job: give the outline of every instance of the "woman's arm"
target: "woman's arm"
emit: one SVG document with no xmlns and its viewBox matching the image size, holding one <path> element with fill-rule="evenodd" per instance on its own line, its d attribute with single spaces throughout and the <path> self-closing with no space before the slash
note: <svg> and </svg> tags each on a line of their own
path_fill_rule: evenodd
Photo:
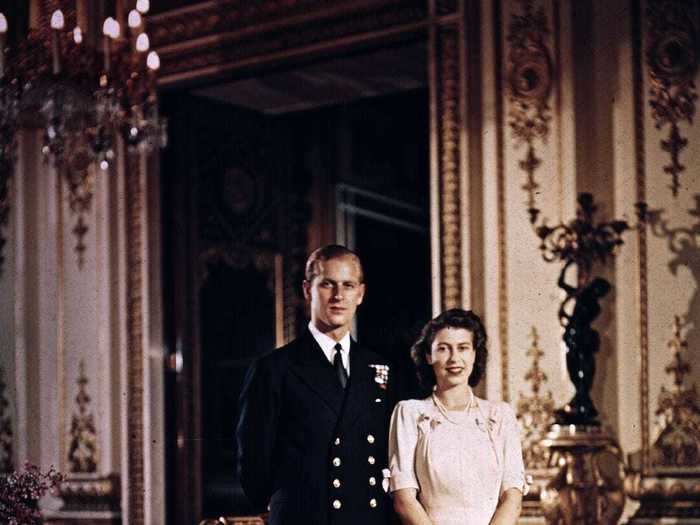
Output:
<svg viewBox="0 0 700 525">
<path fill-rule="evenodd" d="M 521 511 L 522 497 L 522 492 L 516 488 L 509 488 L 501 496 L 498 506 L 495 513 L 490 522 L 490 525 L 514 525 L 516 524 Z"/>
<path fill-rule="evenodd" d="M 523 493 L 526 487 L 524 466 L 520 438 L 520 432 L 515 413 L 509 405 L 501 403 L 503 422 L 504 442 L 503 446 L 504 456 L 503 467 L 504 469 L 499 501 L 496 511 L 489 525 L 515 525 L 521 512 Z"/>
<path fill-rule="evenodd" d="M 399 517 L 403 525 L 433 525 L 425 510 L 416 497 L 417 489 L 407 488 L 405 489 L 400 489 L 392 493 L 394 509 Z"/>
</svg>

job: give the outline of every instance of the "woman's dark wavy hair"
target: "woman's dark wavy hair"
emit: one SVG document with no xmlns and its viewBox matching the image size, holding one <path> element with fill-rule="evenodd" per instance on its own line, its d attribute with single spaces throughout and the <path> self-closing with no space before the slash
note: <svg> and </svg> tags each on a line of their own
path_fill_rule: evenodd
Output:
<svg viewBox="0 0 700 525">
<path fill-rule="evenodd" d="M 473 312 L 455 308 L 445 311 L 427 323 L 423 328 L 421 334 L 411 349 L 411 356 L 415 364 L 419 382 L 426 390 L 431 391 L 437 382 L 432 366 L 428 363 L 427 358 L 431 351 L 432 344 L 437 333 L 444 328 L 463 328 L 473 333 L 473 342 L 476 355 L 472 371 L 468 379 L 469 385 L 473 387 L 479 383 L 485 372 L 488 354 L 487 345 L 487 337 L 485 328 L 479 316 Z"/>
</svg>

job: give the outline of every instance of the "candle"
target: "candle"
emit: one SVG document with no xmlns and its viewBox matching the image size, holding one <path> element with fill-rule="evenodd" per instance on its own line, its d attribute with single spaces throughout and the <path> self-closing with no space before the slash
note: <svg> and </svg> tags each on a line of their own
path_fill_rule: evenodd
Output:
<svg viewBox="0 0 700 525">
<path fill-rule="evenodd" d="M 143 22 L 141 14 L 136 10 L 134 9 L 129 12 L 128 16 L 129 38 L 130 47 L 135 50 L 139 52 L 139 39 L 142 33 L 142 24 Z"/>
<path fill-rule="evenodd" d="M 142 33 L 137 37 L 135 46 L 137 51 L 142 53 L 149 50 L 150 44 L 148 36 L 146 33 Z"/>
<path fill-rule="evenodd" d="M 0 79 L 4 78 L 4 67 L 5 55 L 4 57 L 5 49 L 5 38 L 7 31 L 8 27 L 7 20 L 4 14 L 0 12 Z"/>
<path fill-rule="evenodd" d="M 148 53 L 147 58 L 147 67 L 152 70 L 154 71 L 160 68 L 160 60 L 159 56 L 156 51 L 152 51 Z"/>
<path fill-rule="evenodd" d="M 109 17 L 103 22 L 104 48 L 104 68 L 105 72 L 109 72 L 110 68 L 110 56 L 111 40 L 119 38 L 120 30 L 119 24 L 113 17 Z"/>
<path fill-rule="evenodd" d="M 110 17 L 104 21 L 103 26 L 103 36 L 104 34 L 103 43 L 104 72 L 109 72 L 110 68 L 110 35 L 112 31 L 111 26 L 111 20 L 114 20 Z"/>
<path fill-rule="evenodd" d="M 53 74 L 56 75 L 60 73 L 60 43 L 59 39 L 60 35 L 59 33 L 64 27 L 64 17 L 61 10 L 57 10 L 53 12 L 50 23 L 52 30 L 52 47 L 53 69 Z"/>
<path fill-rule="evenodd" d="M 76 26 L 73 31 L 73 35 L 74 41 L 77 44 L 81 44 L 83 40 L 83 35 L 80 26 Z"/>
<path fill-rule="evenodd" d="M 150 4 L 149 0 L 137 0 L 136 7 L 136 8 L 141 14 L 145 14 L 149 11 L 150 7 Z"/>
<path fill-rule="evenodd" d="M 142 24 L 142 18 L 140 13 L 136 10 L 131 10 L 128 15 L 128 26 L 133 30 L 139 29 Z"/>
</svg>

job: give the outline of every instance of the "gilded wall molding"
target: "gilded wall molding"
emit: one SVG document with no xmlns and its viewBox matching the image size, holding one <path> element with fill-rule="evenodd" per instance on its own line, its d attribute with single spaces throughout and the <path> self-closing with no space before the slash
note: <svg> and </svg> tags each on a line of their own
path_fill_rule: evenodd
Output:
<svg viewBox="0 0 700 525">
<path fill-rule="evenodd" d="M 665 368 L 666 373 L 673 376 L 673 388 L 669 390 L 662 386 L 658 394 L 656 416 L 661 418 L 661 426 L 659 434 L 652 447 L 651 456 L 652 468 L 700 468 L 700 407 L 695 384 L 689 386 L 685 384 L 685 378 L 691 371 L 691 364 L 683 358 L 688 349 L 688 343 L 682 333 L 681 318 L 675 315 L 673 326 L 673 335 L 666 345 L 672 354 L 672 360 Z"/>
<path fill-rule="evenodd" d="M 508 261 L 506 221 L 507 221 L 504 147 L 505 141 L 503 83 L 502 67 L 503 60 L 502 23 L 501 2 L 497 1 L 493 3 L 494 50 L 496 100 L 497 146 L 496 162 L 497 182 L 497 219 L 498 241 L 498 322 L 500 342 L 501 372 L 501 394 L 504 401 L 508 402 L 510 398 L 509 391 L 508 370 L 509 362 L 508 349 L 509 325 L 508 316 L 509 312 L 508 303 Z"/>
<path fill-rule="evenodd" d="M 545 42 L 550 32 L 547 16 L 543 7 L 536 7 L 534 0 L 519 0 L 521 14 L 512 13 L 507 40 L 509 44 L 507 70 L 507 81 L 510 105 L 508 113 L 509 118 L 508 122 L 515 147 L 527 146 L 527 153 L 518 163 L 519 169 L 527 176 L 522 188 L 527 194 L 527 210 L 531 224 L 536 223 L 539 213 L 536 202 L 536 195 L 540 187 L 534 175 L 542 163 L 534 145 L 539 141 L 546 144 L 549 133 L 549 123 L 552 118 L 550 113 L 549 100 L 553 84 L 553 65 L 550 50 Z"/>
<path fill-rule="evenodd" d="M 687 169 L 680 161 L 680 154 L 688 146 L 688 139 L 681 134 L 680 124 L 684 122 L 692 126 L 696 103 L 698 97 L 694 80 L 700 65 L 700 6 L 697 1 L 677 0 L 649 0 L 646 11 L 646 63 L 650 78 L 649 102 L 656 129 L 669 128 L 667 138 L 660 141 L 661 149 L 669 155 L 670 164 L 663 166 L 663 171 L 671 177 L 670 188 L 674 197 L 678 195 L 680 184 L 680 175 Z"/>
<path fill-rule="evenodd" d="M 143 254 L 146 211 L 143 206 L 144 192 L 141 162 L 141 156 L 134 152 L 128 152 L 127 159 L 126 186 L 127 190 L 126 202 L 127 266 L 127 313 L 126 317 L 127 329 L 127 417 L 128 455 L 127 461 L 128 475 L 128 524 L 133 525 L 145 525 L 144 430 L 144 346 L 144 333 L 143 318 L 144 314 L 143 277 L 145 272 Z"/>
<path fill-rule="evenodd" d="M 85 261 L 85 252 L 87 248 L 85 241 L 85 237 L 89 229 L 85 219 L 87 214 L 91 212 L 92 199 L 94 195 L 95 187 L 95 179 L 93 170 L 87 165 L 78 168 L 63 166 L 58 168 L 66 182 L 69 191 L 68 196 L 68 202 L 70 210 L 77 218 L 72 230 L 76 240 L 74 250 L 77 260 L 78 268 L 83 269 Z M 87 150 L 85 150 L 85 157 L 83 160 L 87 163 Z M 80 156 L 80 153 L 75 153 L 74 157 Z"/>
<path fill-rule="evenodd" d="M 545 355 L 539 344 L 539 335 L 535 326 L 532 325 L 530 335 L 531 343 L 525 354 L 531 361 L 531 366 L 526 372 L 524 378 L 530 387 L 530 392 L 526 394 L 520 391 L 516 406 L 516 414 L 520 425 L 524 463 L 526 468 L 526 475 L 529 489 L 524 496 L 522 515 L 529 517 L 542 516 L 540 497 L 543 488 L 549 483 L 550 451 L 542 443 L 554 419 L 554 399 L 550 390 L 544 392 L 543 388 L 548 380 L 546 373 L 540 368 L 540 360 Z"/>
<path fill-rule="evenodd" d="M 550 426 L 553 422 L 554 402 L 551 390 L 541 391 L 548 380 L 546 373 L 540 368 L 540 360 L 545 355 L 543 350 L 539 347 L 539 335 L 535 326 L 532 326 L 530 334 L 531 343 L 525 354 L 531 361 L 531 366 L 526 372 L 524 378 L 530 386 L 530 393 L 526 394 L 520 392 L 516 407 L 516 413 L 522 429 L 523 457 L 527 470 L 548 468 L 549 452 L 541 443 Z"/>
<path fill-rule="evenodd" d="M 12 472 L 14 468 L 13 442 L 14 438 L 10 409 L 10 405 L 6 393 L 7 386 L 4 380 L 4 369 L 0 368 L 0 474 Z"/>
<path fill-rule="evenodd" d="M 650 466 L 650 428 L 649 405 L 649 334 L 648 271 L 648 249 L 647 228 L 643 220 L 637 223 L 637 253 L 639 280 L 639 324 L 638 328 L 640 359 L 640 386 L 641 451 L 641 468 L 643 473 L 648 473 Z M 636 198 L 638 203 L 646 202 L 646 163 L 644 110 L 642 40 L 642 20 L 641 7 L 638 2 L 631 2 L 633 71 L 633 81 L 635 172 Z"/>
<path fill-rule="evenodd" d="M 158 46 L 166 46 L 222 34 L 248 30 L 252 27 L 265 27 L 269 25 L 295 25 L 300 20 L 321 18 L 359 12 L 376 12 L 381 9 L 395 7 L 421 7 L 425 2 L 390 0 L 349 1 L 345 0 L 265 0 L 254 2 L 238 0 L 225 0 L 223 1 L 201 1 L 189 6 L 149 17 L 149 31 Z"/>
<path fill-rule="evenodd" d="M 85 373 L 84 361 L 81 359 L 79 363 L 79 371 L 77 380 L 78 390 L 75 400 L 77 410 L 72 414 L 69 436 L 69 446 L 67 456 L 68 465 L 70 473 L 93 473 L 97 471 L 98 461 L 96 428 L 93 414 L 90 409 L 91 399 L 87 391 L 88 378 Z"/>
<path fill-rule="evenodd" d="M 63 511 L 92 512 L 96 511 L 101 512 L 108 511 L 117 515 L 120 509 L 121 484 L 119 474 L 111 474 L 106 476 L 84 475 L 74 475 L 62 481 L 59 488 L 60 496 L 64 503 Z"/>
<path fill-rule="evenodd" d="M 634 516 L 627 522 L 631 525 L 657 523 L 661 520 L 677 523 L 696 523 L 700 515 L 700 432 L 700 408 L 695 384 L 687 386 L 684 380 L 691 370 L 690 364 L 683 355 L 690 349 L 683 333 L 684 327 L 680 316 L 674 316 L 673 332 L 667 346 L 671 354 L 671 361 L 664 371 L 673 377 L 673 386 L 670 390 L 662 385 L 658 394 L 656 415 L 659 419 L 660 427 L 658 435 L 650 450 L 651 470 L 634 469 L 625 478 L 625 490 L 630 497 L 640 501 L 640 505 Z"/>
<path fill-rule="evenodd" d="M 436 28 L 435 56 L 437 77 L 436 82 L 438 155 L 440 214 L 441 287 L 442 309 L 461 307 L 463 302 L 462 291 L 462 262 L 460 196 L 462 163 L 460 136 L 463 124 L 460 105 L 461 87 L 460 69 L 462 65 L 459 47 L 461 42 L 459 27 L 454 26 Z"/>
<path fill-rule="evenodd" d="M 149 30 L 153 35 L 154 46 L 161 56 L 160 84 L 169 84 L 185 78 L 218 74 L 269 59 L 284 59 L 325 48 L 376 38 L 382 32 L 420 31 L 427 18 L 427 12 L 423 2 L 404 3 L 396 1 L 372 2 L 368 4 L 312 0 L 289 2 L 288 9 L 277 9 L 278 1 L 267 0 L 252 7 L 243 7 L 237 2 L 230 2 L 232 11 L 225 15 L 221 5 L 210 3 L 197 10 L 187 9 L 155 16 L 149 19 Z M 291 17 L 297 11 L 304 13 L 304 17 Z M 257 19 L 261 20 L 259 24 L 250 24 Z"/>
</svg>

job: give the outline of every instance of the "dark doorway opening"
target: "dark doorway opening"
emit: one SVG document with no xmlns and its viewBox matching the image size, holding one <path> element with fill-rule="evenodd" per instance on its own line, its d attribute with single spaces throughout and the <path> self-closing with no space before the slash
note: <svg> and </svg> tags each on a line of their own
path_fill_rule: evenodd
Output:
<svg viewBox="0 0 700 525">
<path fill-rule="evenodd" d="M 314 64 L 290 71 L 239 79 L 229 83 L 163 94 L 163 109 L 169 121 L 170 143 L 162 157 L 163 261 L 166 338 L 171 362 L 166 381 L 167 500 L 168 524 L 192 524 L 205 517 L 245 514 L 251 510 L 238 484 L 234 430 L 237 418 L 237 401 L 245 371 L 252 360 L 295 337 L 307 324 L 301 289 L 305 256 L 320 244 L 341 241 L 359 252 L 366 267 L 368 292 L 357 318 L 356 337 L 395 363 L 401 398 L 419 395 L 408 352 L 418 330 L 431 314 L 429 211 L 429 116 L 424 44 L 418 43 Z"/>
</svg>

